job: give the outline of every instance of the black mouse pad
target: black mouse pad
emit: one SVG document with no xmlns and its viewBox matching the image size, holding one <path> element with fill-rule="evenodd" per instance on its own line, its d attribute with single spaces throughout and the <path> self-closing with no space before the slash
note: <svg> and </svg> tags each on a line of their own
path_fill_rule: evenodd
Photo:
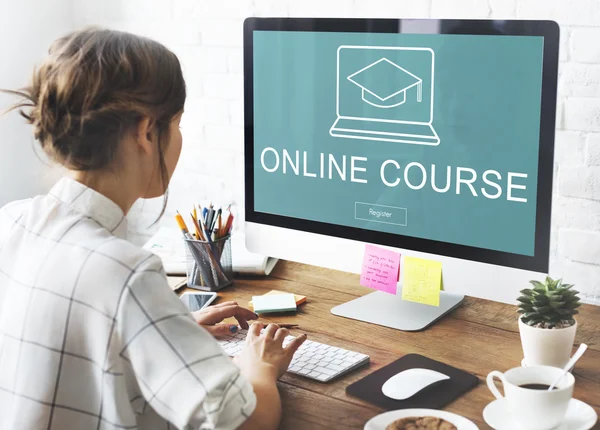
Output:
<svg viewBox="0 0 600 430">
<path fill-rule="evenodd" d="M 439 409 L 468 391 L 477 385 L 479 381 L 476 376 L 418 354 L 408 354 L 347 387 L 346 393 L 388 410 L 414 408 L 420 408 Z M 382 391 L 383 384 L 390 378 L 400 372 L 412 368 L 423 368 L 438 371 L 450 377 L 450 379 L 435 383 L 424 389 L 406 400 L 394 400 L 384 395 Z"/>
</svg>

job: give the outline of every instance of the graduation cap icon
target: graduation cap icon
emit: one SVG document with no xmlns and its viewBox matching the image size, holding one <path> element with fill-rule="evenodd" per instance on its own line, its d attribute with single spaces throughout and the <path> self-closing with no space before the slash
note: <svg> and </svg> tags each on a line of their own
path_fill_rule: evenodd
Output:
<svg viewBox="0 0 600 430">
<path fill-rule="evenodd" d="M 362 99 L 367 103 L 376 107 L 383 108 L 392 108 L 400 105 L 406 102 L 406 94 L 409 89 L 416 87 L 416 101 L 420 103 L 422 100 L 422 79 L 407 70 L 385 58 L 382 58 L 347 77 L 347 79 L 362 89 Z"/>
</svg>

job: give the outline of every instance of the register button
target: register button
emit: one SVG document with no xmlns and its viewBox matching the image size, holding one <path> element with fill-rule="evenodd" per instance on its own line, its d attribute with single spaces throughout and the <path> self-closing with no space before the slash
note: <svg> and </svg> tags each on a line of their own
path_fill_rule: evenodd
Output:
<svg viewBox="0 0 600 430">
<path fill-rule="evenodd" d="M 359 202 L 355 202 L 355 218 L 359 220 L 363 220 L 403 226 L 407 226 L 407 209 L 405 208 L 374 204 Z"/>
</svg>

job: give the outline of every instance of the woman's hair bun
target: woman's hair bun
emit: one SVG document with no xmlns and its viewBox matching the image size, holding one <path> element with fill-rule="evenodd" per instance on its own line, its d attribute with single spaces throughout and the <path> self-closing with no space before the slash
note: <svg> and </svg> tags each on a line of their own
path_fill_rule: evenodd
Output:
<svg viewBox="0 0 600 430">
<path fill-rule="evenodd" d="M 112 162 L 123 134 L 145 116 L 155 120 L 158 127 L 159 136 L 168 134 L 168 124 L 183 108 L 186 94 L 185 85 L 179 61 L 175 55 L 164 46 L 150 39 L 123 32 L 94 28 L 87 28 L 62 37 L 53 43 L 45 60 L 34 72 L 30 84 L 20 91 L 4 91 L 19 96 L 21 100 L 14 106 L 33 127 L 34 135 L 46 153 L 69 168 L 77 170 L 91 170 L 104 168 Z"/>
</svg>

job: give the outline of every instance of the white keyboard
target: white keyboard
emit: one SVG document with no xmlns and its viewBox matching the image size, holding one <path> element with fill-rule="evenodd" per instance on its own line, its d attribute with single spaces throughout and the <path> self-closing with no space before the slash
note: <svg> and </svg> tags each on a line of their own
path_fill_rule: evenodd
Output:
<svg viewBox="0 0 600 430">
<path fill-rule="evenodd" d="M 300 347 L 295 354 L 289 367 L 288 372 L 323 382 L 327 382 L 369 362 L 370 357 L 367 355 L 308 340 L 306 340 Z M 219 342 L 229 356 L 236 356 L 242 349 L 246 338 L 247 330 L 241 330 L 236 334 L 218 339 Z M 294 338 L 291 336 L 287 336 L 284 341 L 284 347 Z"/>
</svg>

